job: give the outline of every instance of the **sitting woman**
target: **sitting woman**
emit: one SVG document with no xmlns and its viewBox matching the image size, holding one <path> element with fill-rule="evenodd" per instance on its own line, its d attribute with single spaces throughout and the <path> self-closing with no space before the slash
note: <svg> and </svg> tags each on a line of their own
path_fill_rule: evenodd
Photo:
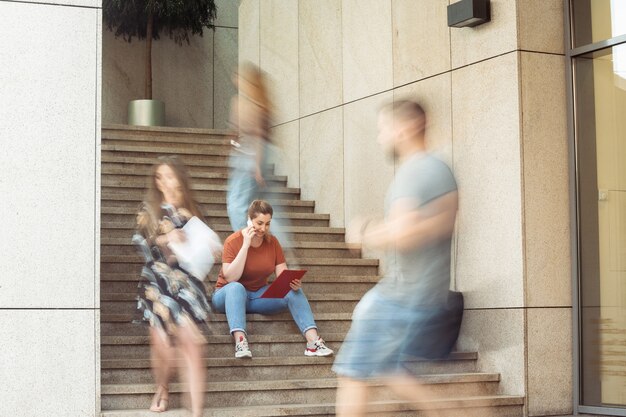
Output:
<svg viewBox="0 0 626 417">
<path fill-rule="evenodd" d="M 278 277 L 287 267 L 281 244 L 269 231 L 274 208 L 268 203 L 261 200 L 254 200 L 248 210 L 248 216 L 251 221 L 250 225 L 231 235 L 224 241 L 223 262 L 212 300 L 215 310 L 226 314 L 230 330 L 235 339 L 235 358 L 252 357 L 246 337 L 246 313 L 273 314 L 288 310 L 307 341 L 307 345 L 304 354 L 308 356 L 329 356 L 334 352 L 327 347 L 319 335 L 308 300 L 301 289 L 301 280 L 294 280 L 291 284 L 291 291 L 283 298 L 260 298 L 268 287 L 268 278 L 273 272 Z"/>
</svg>

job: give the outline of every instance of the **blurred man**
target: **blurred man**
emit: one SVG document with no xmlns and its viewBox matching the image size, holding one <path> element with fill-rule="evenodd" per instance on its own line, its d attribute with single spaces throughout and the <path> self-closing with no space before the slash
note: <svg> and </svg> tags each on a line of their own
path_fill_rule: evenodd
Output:
<svg viewBox="0 0 626 417">
<path fill-rule="evenodd" d="M 419 351 L 420 340 L 415 340 L 415 334 L 424 335 L 424 329 L 446 306 L 450 282 L 451 242 L 457 209 L 457 184 L 448 165 L 427 152 L 425 141 L 426 115 L 420 104 L 410 101 L 399 101 L 386 106 L 380 111 L 378 123 L 379 133 L 378 140 L 384 151 L 398 159 L 400 164 L 385 200 L 385 219 L 377 223 L 362 221 L 352 229 L 357 231 L 348 239 L 370 248 L 383 250 L 387 253 L 385 277 L 365 295 L 354 310 L 352 326 L 332 368 L 338 375 L 337 416 L 364 416 L 367 410 L 368 388 L 367 379 L 373 377 L 382 378 L 397 394 L 414 403 L 433 398 L 426 388 L 404 368 L 404 355 L 413 350 Z"/>
</svg>

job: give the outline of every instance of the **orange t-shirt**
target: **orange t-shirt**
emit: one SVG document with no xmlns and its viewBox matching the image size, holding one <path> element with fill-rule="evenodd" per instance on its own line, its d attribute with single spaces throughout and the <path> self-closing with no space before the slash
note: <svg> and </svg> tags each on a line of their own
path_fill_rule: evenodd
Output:
<svg viewBox="0 0 626 417">
<path fill-rule="evenodd" d="M 275 270 L 275 266 L 286 262 L 282 248 L 276 237 L 270 234 L 269 239 L 264 239 L 261 245 L 256 248 L 250 246 L 248 250 L 246 261 L 241 278 L 237 281 L 250 291 L 255 291 L 268 284 L 268 279 Z M 243 245 L 243 239 L 242 232 L 239 231 L 232 234 L 225 240 L 222 259 L 222 263 L 232 263 L 238 254 Z M 219 273 L 216 288 L 220 288 L 229 283 L 224 277 L 222 268 Z"/>
</svg>

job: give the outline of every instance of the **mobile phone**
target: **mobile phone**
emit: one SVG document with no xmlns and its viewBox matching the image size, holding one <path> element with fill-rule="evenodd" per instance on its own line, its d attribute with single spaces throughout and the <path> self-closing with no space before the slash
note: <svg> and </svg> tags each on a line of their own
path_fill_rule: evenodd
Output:
<svg viewBox="0 0 626 417">
<path fill-rule="evenodd" d="M 249 217 L 247 220 L 247 226 L 249 227 L 253 226 L 253 223 L 251 219 Z"/>
</svg>

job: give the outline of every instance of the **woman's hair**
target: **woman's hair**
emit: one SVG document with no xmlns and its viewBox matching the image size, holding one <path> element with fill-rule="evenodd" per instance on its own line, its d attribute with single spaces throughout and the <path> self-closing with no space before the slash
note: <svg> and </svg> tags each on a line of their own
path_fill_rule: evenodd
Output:
<svg viewBox="0 0 626 417">
<path fill-rule="evenodd" d="M 247 61 L 242 63 L 238 71 L 238 76 L 246 81 L 250 88 L 245 88 L 244 94 L 251 100 L 269 113 L 271 109 L 271 104 L 267 87 L 267 80 L 263 71 L 254 64 Z M 242 88 L 241 84 L 238 88 Z"/>
<path fill-rule="evenodd" d="M 271 205 L 267 201 L 261 200 L 254 200 L 250 205 L 248 209 L 248 216 L 251 220 L 255 218 L 260 214 L 273 216 L 273 209 Z"/>
<path fill-rule="evenodd" d="M 176 208 L 185 208 L 193 215 L 204 221 L 204 217 L 194 200 L 190 185 L 189 175 L 185 166 L 176 156 L 160 156 L 156 164 L 152 166 L 151 175 L 149 181 L 147 194 L 142 208 L 148 210 L 153 222 L 158 222 L 161 217 L 161 206 L 164 201 L 164 195 L 158 188 L 156 182 L 156 174 L 159 167 L 166 165 L 170 167 L 178 180 L 180 187 L 180 191 L 182 194 L 182 206 Z M 156 223 L 148 229 L 156 228 Z"/>
<path fill-rule="evenodd" d="M 260 214 L 268 215 L 273 216 L 273 209 L 271 205 L 267 201 L 261 200 L 254 200 L 250 205 L 248 209 L 248 218 L 252 220 L 256 218 Z M 269 241 L 271 233 L 267 232 L 264 238 L 267 241 Z"/>
</svg>

